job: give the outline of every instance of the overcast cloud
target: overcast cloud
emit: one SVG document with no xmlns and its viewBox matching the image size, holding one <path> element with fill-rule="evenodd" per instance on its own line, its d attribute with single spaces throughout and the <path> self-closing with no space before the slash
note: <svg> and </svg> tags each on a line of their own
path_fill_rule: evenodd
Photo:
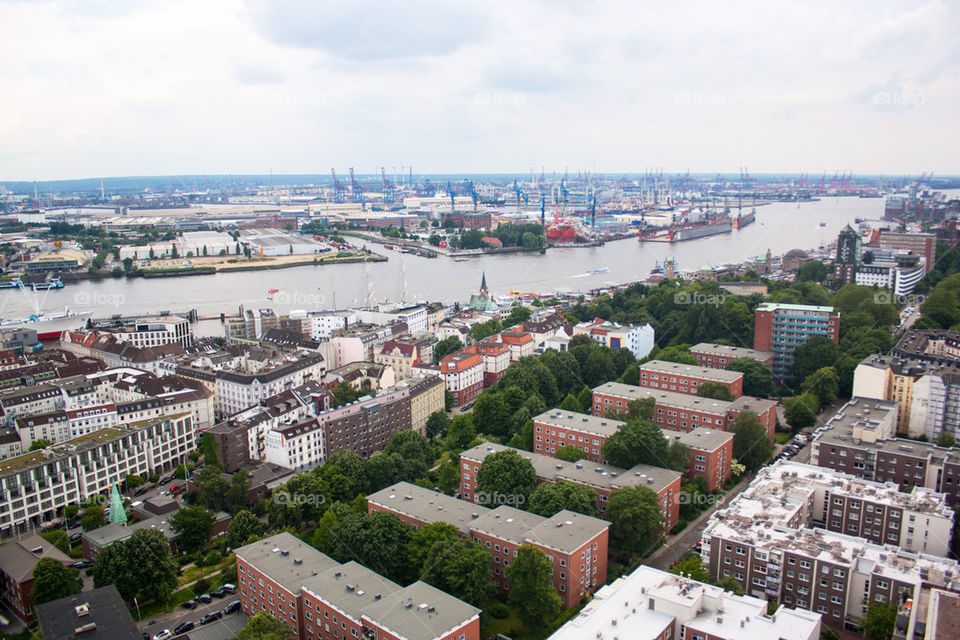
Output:
<svg viewBox="0 0 960 640">
<path fill-rule="evenodd" d="M 564 2 L 505 0 L 466 3 L 447 0 L 265 0 L 117 1 L 77 2 L 0 2 L 0 180 L 199 173 L 328 173 L 330 166 L 370 173 L 413 165 L 415 172 L 525 172 L 531 169 L 634 173 L 656 165 L 668 171 L 733 172 L 746 165 L 753 172 L 960 173 L 960 4 L 950 1 L 908 2 Z"/>
</svg>

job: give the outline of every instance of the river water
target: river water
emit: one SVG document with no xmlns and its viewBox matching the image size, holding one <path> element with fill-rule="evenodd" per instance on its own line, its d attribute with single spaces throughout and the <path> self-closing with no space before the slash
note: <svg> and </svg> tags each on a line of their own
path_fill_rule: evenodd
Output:
<svg viewBox="0 0 960 640">
<path fill-rule="evenodd" d="M 407 300 L 462 301 L 478 290 L 484 272 L 492 295 L 505 295 L 511 290 L 531 292 L 584 291 L 606 285 L 645 279 L 658 262 L 672 256 L 681 271 L 731 262 L 741 262 L 771 250 L 775 256 L 794 248 L 809 250 L 834 241 L 842 227 L 856 218 L 881 218 L 884 199 L 828 198 L 812 203 L 776 203 L 757 207 L 757 221 L 739 231 L 671 245 L 627 239 L 592 248 L 554 248 L 544 254 L 512 254 L 477 256 L 458 263 L 446 257 L 427 259 L 373 247 L 390 258 L 387 262 L 325 266 L 304 266 L 285 269 L 160 279 L 109 279 L 69 284 L 64 289 L 45 292 L 0 290 L 0 318 L 24 318 L 40 310 L 48 314 L 61 313 L 66 305 L 72 310 L 93 311 L 94 318 L 119 314 L 139 314 L 196 309 L 202 317 L 236 312 L 240 304 L 249 308 L 271 307 L 279 314 L 294 309 L 325 309 L 363 304 L 370 288 L 375 301 L 400 299 L 405 272 Z M 51 331 L 80 326 L 84 320 L 74 318 L 33 324 L 38 331 Z M 196 335 L 223 335 L 219 321 L 202 321 L 193 326 Z M 279 289 L 268 301 L 268 289 Z"/>
</svg>

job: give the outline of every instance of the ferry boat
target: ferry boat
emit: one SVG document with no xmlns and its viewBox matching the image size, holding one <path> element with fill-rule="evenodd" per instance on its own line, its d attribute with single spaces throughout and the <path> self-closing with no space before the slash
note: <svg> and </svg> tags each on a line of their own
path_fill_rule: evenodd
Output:
<svg viewBox="0 0 960 640">
<path fill-rule="evenodd" d="M 22 288 L 25 284 L 19 279 L 15 279 L 13 280 L 0 282 L 0 289 L 5 289 Z"/>
<path fill-rule="evenodd" d="M 64 288 L 63 282 L 59 278 L 55 278 L 49 281 L 40 283 L 35 283 L 30 286 L 33 291 L 59 289 Z"/>
</svg>

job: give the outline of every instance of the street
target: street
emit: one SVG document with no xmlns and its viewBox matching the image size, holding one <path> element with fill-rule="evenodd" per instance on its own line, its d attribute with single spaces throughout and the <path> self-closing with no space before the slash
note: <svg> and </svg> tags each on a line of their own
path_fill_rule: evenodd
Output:
<svg viewBox="0 0 960 640">
<path fill-rule="evenodd" d="M 215 599 L 209 604 L 205 605 L 201 604 L 195 610 L 188 610 L 178 607 L 172 612 L 158 615 L 143 623 L 140 628 L 152 638 L 156 634 L 164 629 L 168 629 L 172 632 L 177 626 L 190 620 L 196 624 L 195 629 L 187 632 L 191 639 L 203 638 L 207 640 L 228 640 L 236 636 L 239 631 L 246 623 L 248 616 L 241 611 L 231 614 L 224 614 L 221 619 L 203 626 L 199 625 L 199 621 L 208 613 L 221 610 L 234 600 L 239 598 L 235 595 L 229 595 L 222 599 Z"/>
</svg>

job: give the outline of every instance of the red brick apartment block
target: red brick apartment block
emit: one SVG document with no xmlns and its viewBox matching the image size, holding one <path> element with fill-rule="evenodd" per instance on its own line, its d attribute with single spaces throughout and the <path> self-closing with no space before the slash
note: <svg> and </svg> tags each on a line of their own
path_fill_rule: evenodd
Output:
<svg viewBox="0 0 960 640">
<path fill-rule="evenodd" d="M 293 627 L 297 640 L 344 640 L 351 638 L 450 640 L 480 640 L 479 609 L 421 582 L 402 587 L 355 562 L 341 564 L 287 533 L 281 533 L 236 549 L 239 592 L 242 610 L 249 615 L 263 610 Z"/>
<path fill-rule="evenodd" d="M 484 386 L 484 360 L 478 353 L 470 353 L 462 350 L 446 356 L 440 361 L 440 373 L 444 379 L 446 388 L 454 397 L 454 406 L 460 406 L 474 401 L 482 391 Z"/>
<path fill-rule="evenodd" d="M 610 494 L 617 489 L 630 486 L 646 486 L 658 495 L 667 529 L 673 528 L 679 518 L 679 500 L 682 475 L 677 471 L 641 464 L 627 470 L 586 461 L 568 462 L 540 454 L 517 450 L 520 455 L 530 460 L 536 471 L 538 483 L 551 483 L 563 480 L 588 487 L 597 495 L 598 516 L 603 517 Z M 477 495 L 475 479 L 486 456 L 510 448 L 494 443 L 484 443 L 461 453 L 461 496 L 463 500 L 484 504 L 490 501 L 492 497 Z"/>
<path fill-rule="evenodd" d="M 553 562 L 552 580 L 565 609 L 575 605 L 586 595 L 591 594 L 606 582 L 609 535 L 609 522 L 564 510 L 548 519 L 504 504 L 491 509 L 407 483 L 402 482 L 367 496 L 369 512 L 388 511 L 417 527 L 439 521 L 446 522 L 457 527 L 463 537 L 472 539 L 489 550 L 493 557 L 491 568 L 495 583 L 503 590 L 509 590 L 509 581 L 505 577 L 504 570 L 516 556 L 518 548 L 525 544 L 532 545 L 544 552 Z"/>
<path fill-rule="evenodd" d="M 774 355 L 772 351 L 762 351 L 754 349 L 710 343 L 699 343 L 690 349 L 690 353 L 696 358 L 701 366 L 716 369 L 724 369 L 731 361 L 742 358 L 748 358 L 772 368 Z"/>
<path fill-rule="evenodd" d="M 618 430 L 625 424 L 621 421 L 557 409 L 553 409 L 534 417 L 534 452 L 554 457 L 558 450 L 565 446 L 575 446 L 583 450 L 587 460 L 594 462 L 604 462 L 602 455 L 602 447 L 607 438 Z"/>
<path fill-rule="evenodd" d="M 676 440 L 687 446 L 690 452 L 690 465 L 687 473 L 690 478 L 701 477 L 706 479 L 708 492 L 721 487 L 729 479 L 731 472 L 731 464 L 733 449 L 733 434 L 728 432 L 715 429 L 697 428 L 691 431 L 686 432 L 663 430 L 664 435 L 672 441 Z"/>
<path fill-rule="evenodd" d="M 726 430 L 743 411 L 752 411 L 766 428 L 770 439 L 774 437 L 777 402 L 744 395 L 731 402 L 693 396 L 684 394 L 610 382 L 593 389 L 593 415 L 598 416 L 605 415 L 608 409 L 625 410 L 631 401 L 648 397 L 654 398 L 655 403 L 652 421 L 663 429 L 689 431 L 698 427 Z"/>
<path fill-rule="evenodd" d="M 739 372 L 657 360 L 653 360 L 640 367 L 639 376 L 639 382 L 640 386 L 692 395 L 697 395 L 700 385 L 706 382 L 721 384 L 729 390 L 733 398 L 739 398 L 743 392 L 743 374 Z"/>
</svg>

